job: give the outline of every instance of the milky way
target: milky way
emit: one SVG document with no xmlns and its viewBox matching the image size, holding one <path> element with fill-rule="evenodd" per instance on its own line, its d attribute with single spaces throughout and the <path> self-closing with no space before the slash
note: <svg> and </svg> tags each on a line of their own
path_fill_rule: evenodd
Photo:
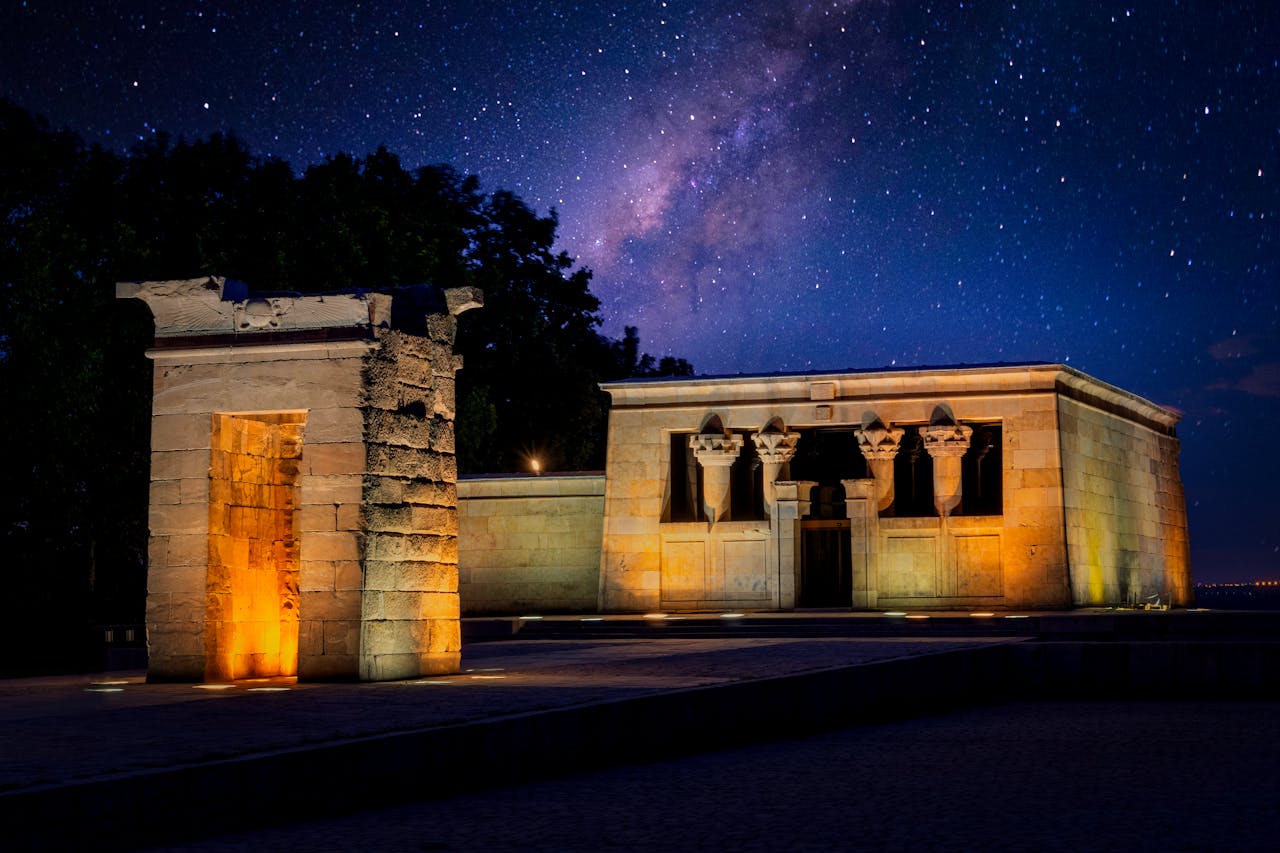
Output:
<svg viewBox="0 0 1280 853">
<path fill-rule="evenodd" d="M 561 217 L 561 246 L 593 270 L 608 332 L 637 324 L 647 350 L 685 356 L 707 373 L 1036 360 L 1062 361 L 1183 412 L 1183 459 L 1196 576 L 1212 579 L 1280 574 L 1278 464 L 1270 430 L 1280 419 L 1280 192 L 1280 14 L 1259 2 L 1056 3 L 717 2 L 335 3 L 49 3 L 28 0 L 0 10 L 0 93 L 97 142 L 123 148 L 158 131 L 191 138 L 231 129 L 256 152 L 305 166 L 337 151 L 364 153 L 383 143 L 411 167 L 446 161 Z"/>
</svg>

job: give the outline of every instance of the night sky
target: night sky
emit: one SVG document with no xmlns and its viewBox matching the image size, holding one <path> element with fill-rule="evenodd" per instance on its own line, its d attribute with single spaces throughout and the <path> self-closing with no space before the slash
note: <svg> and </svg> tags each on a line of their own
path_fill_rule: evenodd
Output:
<svg viewBox="0 0 1280 853">
<path fill-rule="evenodd" d="M 159 130 L 190 139 L 232 130 L 255 152 L 305 166 L 340 151 L 361 155 L 383 143 L 410 168 L 443 161 L 480 176 L 485 189 L 510 188 L 540 212 L 559 211 L 561 247 L 591 269 L 609 334 L 637 324 L 646 350 L 686 357 L 704 374 L 1035 360 L 1061 361 L 1179 411 L 1195 577 L 1203 581 L 1280 577 L 1280 191 L 1280 11 L 1271 0 L 1252 2 L 797 2 L 563 2 L 80 2 L 29 0 L 0 6 L 0 94 L 95 142 L 122 149 Z"/>
</svg>

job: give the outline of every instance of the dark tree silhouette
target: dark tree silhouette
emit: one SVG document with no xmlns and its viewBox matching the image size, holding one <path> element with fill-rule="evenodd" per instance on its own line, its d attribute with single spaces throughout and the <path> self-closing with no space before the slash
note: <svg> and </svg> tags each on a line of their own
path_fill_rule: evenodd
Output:
<svg viewBox="0 0 1280 853">
<path fill-rule="evenodd" d="M 483 193 L 477 179 L 441 165 L 409 171 L 384 147 L 361 159 L 341 153 L 296 175 L 286 162 L 256 158 L 235 137 L 219 135 L 191 143 L 158 136 L 122 156 L 91 146 L 0 99 L 0 378 L 0 432 L 6 452 L 0 455 L 0 559 L 20 602 L 40 640 L 6 647 L 4 654 L 56 646 L 49 625 L 61 625 L 68 649 L 54 650 L 64 666 L 87 663 L 68 658 L 94 624 L 141 621 L 146 547 L 150 366 L 143 356 L 152 329 L 144 305 L 114 301 L 114 281 L 225 275 L 264 291 L 321 292 L 356 287 L 373 289 L 432 282 L 445 286 L 477 285 L 486 292 L 486 308 L 461 316 L 458 345 L 465 361 L 458 383 L 458 454 L 462 472 L 525 470 L 535 454 L 546 471 L 602 467 L 608 399 L 596 386 L 605 379 L 692 373 L 684 359 L 643 355 L 633 326 L 617 341 L 600 334 L 599 302 L 588 290 L 592 274 L 555 249 L 556 215 L 540 216 L 510 192 Z M 0 671 L 15 671 L 14 660 L 0 660 Z"/>
</svg>

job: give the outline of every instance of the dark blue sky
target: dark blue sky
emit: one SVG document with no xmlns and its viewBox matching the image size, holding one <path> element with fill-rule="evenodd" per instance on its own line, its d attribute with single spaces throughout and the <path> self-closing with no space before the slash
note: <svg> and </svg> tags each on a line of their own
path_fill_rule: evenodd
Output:
<svg viewBox="0 0 1280 853">
<path fill-rule="evenodd" d="M 0 17 L 0 93 L 91 140 L 122 148 L 158 130 L 189 138 L 233 130 L 255 151 L 304 166 L 341 150 L 361 155 L 384 143 L 410 167 L 446 161 L 561 217 L 561 246 L 592 269 L 609 333 L 637 324 L 648 350 L 685 356 L 707 373 L 1029 360 L 1062 361 L 1185 413 L 1181 434 L 1195 573 L 1203 581 L 1280 575 L 1280 464 L 1272 435 L 1280 421 L 1280 12 L 1269 2 L 800 2 L 362 2 L 27 2 L 5 2 Z"/>
</svg>

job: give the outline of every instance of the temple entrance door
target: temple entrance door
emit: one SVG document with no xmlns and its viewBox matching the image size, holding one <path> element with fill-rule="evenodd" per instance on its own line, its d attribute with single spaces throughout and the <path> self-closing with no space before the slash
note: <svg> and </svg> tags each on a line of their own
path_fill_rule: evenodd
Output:
<svg viewBox="0 0 1280 853">
<path fill-rule="evenodd" d="M 849 522 L 847 519 L 801 520 L 801 565 L 798 607 L 841 607 L 848 608 L 852 606 L 852 575 Z"/>
</svg>

